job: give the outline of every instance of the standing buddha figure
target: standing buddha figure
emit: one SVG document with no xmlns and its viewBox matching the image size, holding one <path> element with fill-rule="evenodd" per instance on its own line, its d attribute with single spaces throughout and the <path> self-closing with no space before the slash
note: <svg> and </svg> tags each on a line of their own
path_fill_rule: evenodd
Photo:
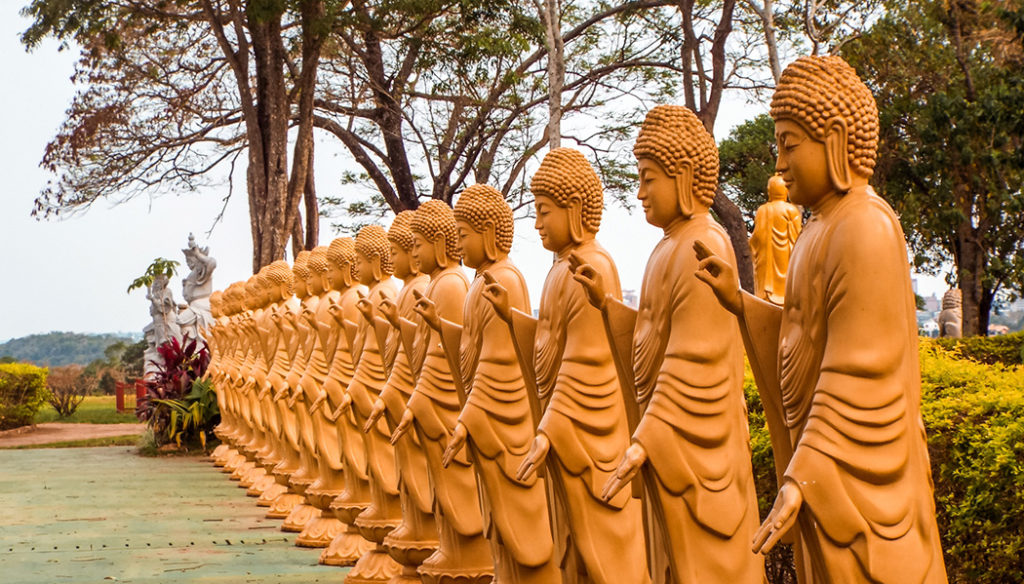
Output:
<svg viewBox="0 0 1024 584">
<path fill-rule="evenodd" d="M 755 295 L 770 302 L 782 306 L 784 298 L 785 283 L 791 252 L 802 227 L 802 217 L 799 209 L 787 200 L 788 192 L 784 179 L 776 173 L 768 182 L 768 191 L 769 201 L 759 207 L 755 215 L 753 232 L 749 241 L 753 257 L 754 271 Z"/>
<path fill-rule="evenodd" d="M 648 112 L 634 146 L 640 181 L 638 196 L 648 222 L 665 233 L 651 254 L 644 275 L 638 310 L 634 311 L 604 292 L 601 278 L 591 266 L 578 267 L 575 278 L 583 284 L 593 305 L 605 310 L 610 343 L 625 366 L 623 384 L 635 388 L 641 414 L 630 445 L 603 493 L 608 500 L 640 472 L 650 515 L 648 544 L 655 582 L 673 584 L 760 584 L 764 578 L 763 560 L 748 546 L 758 526 L 758 509 L 752 472 L 743 385 L 742 339 L 735 319 L 693 274 L 699 262 L 692 250 L 699 239 L 722 258 L 735 258 L 727 232 L 710 216 L 709 209 L 716 192 L 719 162 L 714 140 L 691 110 L 683 106 L 660 105 Z M 631 343 L 618 347 L 615 338 L 631 339 Z"/>
<path fill-rule="evenodd" d="M 920 410 L 920 378 L 917 327 L 906 244 L 899 219 L 888 204 L 869 187 L 878 143 L 878 110 L 870 91 L 846 62 L 836 55 L 799 58 L 784 70 L 770 104 L 779 154 L 776 167 L 789 186 L 791 200 L 812 213 L 792 252 L 782 308 L 740 291 L 731 265 L 714 254 L 702 260 L 697 275 L 712 287 L 720 302 L 739 318 L 747 351 L 769 423 L 780 488 L 771 511 L 754 537 L 754 550 L 766 553 L 788 533 L 797 532 L 796 562 L 801 582 L 889 583 L 943 583 L 947 581 L 937 525 L 925 433 Z"/>
<path fill-rule="evenodd" d="M 429 274 L 423 274 L 411 256 L 414 238 L 410 228 L 414 211 L 402 211 L 396 215 L 388 231 L 394 275 L 404 283 L 394 302 L 384 300 L 379 305 L 381 317 L 389 324 L 384 353 L 385 363 L 391 371 L 364 429 L 364 433 L 373 431 L 382 415 L 392 431 L 398 424 L 414 389 L 422 359 L 412 359 L 415 330 L 424 323 L 414 309 L 417 293 L 422 296 L 430 280 Z M 393 558 L 402 565 L 402 582 L 420 582 L 416 568 L 438 548 L 438 535 L 433 513 L 433 495 L 428 474 L 426 457 L 417 432 L 407 432 L 394 443 L 395 460 L 402 520 L 385 538 L 383 544 Z"/>
<path fill-rule="evenodd" d="M 423 351 L 423 362 L 415 388 L 393 437 L 395 441 L 414 426 L 425 454 L 434 498 L 433 506 L 439 539 L 439 549 L 421 564 L 418 570 L 426 584 L 446 582 L 485 583 L 493 578 L 493 563 L 487 541 L 483 534 L 483 525 L 474 472 L 464 457 L 447 468 L 443 467 L 443 454 L 461 411 L 455 375 L 442 347 L 439 332 L 424 324 L 417 329 L 416 350 Z M 469 283 L 461 269 L 458 234 L 452 209 L 440 200 L 429 200 L 416 209 L 411 226 L 414 238 L 413 257 L 423 272 L 430 275 L 430 282 L 422 297 L 433 302 L 432 313 L 455 324 L 462 324 L 463 306 Z M 422 306 L 417 304 L 417 310 L 423 317 Z"/>
<path fill-rule="evenodd" d="M 508 291 L 510 306 L 523 312 L 531 310 L 525 278 L 507 257 L 512 246 L 514 224 L 512 210 L 497 189 L 479 183 L 464 190 L 454 209 L 463 262 L 477 272 L 466 297 L 461 327 L 448 322 L 428 319 L 428 324 L 441 326 L 445 350 L 453 364 L 457 363 L 466 396 L 444 460 L 446 465 L 472 463 L 477 475 L 479 495 L 495 566 L 495 580 L 504 584 L 557 584 L 562 579 L 554 557 L 544 480 L 535 474 L 522 482 L 515 475 L 533 440 L 539 408 L 533 411 L 531 400 L 540 406 L 534 390 L 525 385 L 510 329 L 482 294 L 487 282 L 496 282 Z M 469 452 L 468 462 L 461 452 L 465 446 Z"/>
<path fill-rule="evenodd" d="M 601 277 L 613 299 L 622 300 L 617 270 L 609 254 L 596 241 L 603 205 L 603 188 L 593 168 L 578 150 L 558 147 L 548 152 L 531 182 L 537 216 L 535 224 L 545 248 L 557 254 L 543 287 L 538 320 L 511 307 L 508 291 L 498 282 L 484 287 L 500 316 L 511 321 L 518 345 L 528 350 L 519 353 L 524 374 L 534 379 L 542 400 L 547 403 L 529 452 L 517 472 L 517 480 L 525 482 L 543 466 L 552 501 L 550 509 L 556 561 L 561 566 L 563 583 L 572 584 L 650 583 L 645 552 L 640 501 L 624 490 L 606 501 L 601 492 L 629 444 L 626 405 L 604 329 L 601 311 L 591 306 L 582 287 L 573 281 L 570 254 L 579 262 L 589 264 Z"/>
<path fill-rule="evenodd" d="M 358 308 L 358 301 L 366 289 L 357 280 L 354 269 L 356 260 L 355 243 L 351 237 L 335 238 L 328 248 L 327 256 L 330 264 L 328 278 L 336 295 L 330 296 L 328 309 L 334 321 L 336 340 L 329 374 L 323 386 L 327 398 L 323 408 L 336 433 L 336 453 L 330 455 L 333 464 L 342 470 L 342 491 L 331 503 L 331 510 L 346 526 L 345 530 L 337 535 L 321 555 L 320 563 L 337 566 L 352 566 L 374 545 L 362 537 L 354 525 L 354 519 L 369 503 L 370 498 L 364 445 L 348 404 L 347 389 L 355 374 L 354 343 L 357 324 L 362 317 Z"/>
</svg>

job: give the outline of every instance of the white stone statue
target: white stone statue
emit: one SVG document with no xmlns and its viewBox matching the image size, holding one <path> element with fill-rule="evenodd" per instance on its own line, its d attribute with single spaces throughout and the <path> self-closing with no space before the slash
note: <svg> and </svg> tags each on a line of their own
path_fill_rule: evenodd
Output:
<svg viewBox="0 0 1024 584">
<path fill-rule="evenodd" d="M 169 278 L 165 275 L 161 274 L 154 277 L 151 284 L 147 286 L 147 299 L 151 301 L 150 312 L 153 319 L 151 324 L 153 348 L 158 347 L 172 338 L 182 339 L 182 332 L 179 323 L 178 307 L 173 297 L 173 292 L 168 288 Z M 148 374 L 155 367 L 147 360 L 144 372 Z M 156 361 L 161 361 L 158 355 Z"/>
<path fill-rule="evenodd" d="M 182 250 L 185 256 L 187 264 L 191 271 L 182 282 L 184 299 L 186 304 L 181 305 L 181 311 L 177 318 L 182 334 L 186 335 L 191 339 L 201 338 L 200 331 L 211 324 L 213 320 L 211 315 L 209 298 L 213 290 L 212 274 L 216 266 L 216 260 L 209 256 L 209 247 L 202 248 L 197 245 L 194 236 L 190 233 L 188 240 L 188 248 Z"/>
</svg>

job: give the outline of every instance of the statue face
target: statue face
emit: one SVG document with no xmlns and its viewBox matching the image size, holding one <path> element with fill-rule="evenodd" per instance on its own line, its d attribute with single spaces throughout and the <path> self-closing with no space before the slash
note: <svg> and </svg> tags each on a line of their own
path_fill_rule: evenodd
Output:
<svg viewBox="0 0 1024 584">
<path fill-rule="evenodd" d="M 393 242 L 390 245 L 392 262 L 394 275 L 400 279 L 404 279 L 415 273 L 412 258 L 409 253 Z"/>
<path fill-rule="evenodd" d="M 342 268 L 338 267 L 335 263 L 330 262 L 329 266 L 330 266 L 326 276 L 330 286 L 337 290 L 340 290 L 344 288 L 346 284 L 344 273 Z"/>
<path fill-rule="evenodd" d="M 542 195 L 535 197 L 535 207 L 536 215 L 535 226 L 541 238 L 544 248 L 554 252 L 560 252 L 573 244 L 569 223 L 570 219 L 568 208 L 558 206 L 553 199 L 547 196 Z"/>
<path fill-rule="evenodd" d="M 679 204 L 678 188 L 676 178 L 667 174 L 658 162 L 643 158 L 638 161 L 638 167 L 640 184 L 637 196 L 641 202 L 647 222 L 659 228 L 664 228 L 681 215 Z"/>
<path fill-rule="evenodd" d="M 825 143 L 814 139 L 795 121 L 783 119 L 775 122 L 775 133 L 778 146 L 778 155 L 776 169 L 781 175 L 789 192 L 791 203 L 812 208 L 835 190 L 827 168 Z"/>
<path fill-rule="evenodd" d="M 307 282 L 307 287 L 311 295 L 319 295 L 324 292 L 323 279 L 320 272 L 312 272 L 311 276 Z"/>
<path fill-rule="evenodd" d="M 463 221 L 456 221 L 459 237 L 459 243 L 462 251 L 464 264 L 469 267 L 474 269 L 478 268 L 486 263 L 488 259 L 485 244 L 485 239 L 486 235 L 473 229 L 471 225 Z"/>
<path fill-rule="evenodd" d="M 413 231 L 414 242 L 411 254 L 413 260 L 419 267 L 421 273 L 432 274 L 438 269 L 438 263 L 433 243 L 429 241 L 418 231 Z"/>
<path fill-rule="evenodd" d="M 373 267 L 373 261 L 360 252 L 356 252 L 355 267 L 357 278 L 362 285 L 369 285 L 375 282 L 375 276 Z"/>
<path fill-rule="evenodd" d="M 309 292 L 306 285 L 306 281 L 300 278 L 295 278 L 293 284 L 294 295 L 300 298 L 304 298 L 308 296 Z"/>
</svg>

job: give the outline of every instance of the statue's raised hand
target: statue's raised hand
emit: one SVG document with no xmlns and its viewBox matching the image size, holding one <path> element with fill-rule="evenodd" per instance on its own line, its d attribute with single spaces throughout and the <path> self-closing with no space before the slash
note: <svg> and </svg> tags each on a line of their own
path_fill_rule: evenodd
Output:
<svg viewBox="0 0 1024 584">
<path fill-rule="evenodd" d="M 776 544 L 794 525 L 803 502 L 803 495 L 797 483 L 789 478 L 785 478 L 783 484 L 778 493 L 771 511 L 756 533 L 753 542 L 752 552 L 767 555 Z"/>
<path fill-rule="evenodd" d="M 412 427 L 414 416 L 411 410 L 406 409 L 403 414 L 401 420 L 393 432 L 390 441 L 393 446 L 399 441 L 401 437 L 407 433 Z"/>
<path fill-rule="evenodd" d="M 607 504 L 624 486 L 634 479 L 644 463 L 648 460 L 648 453 L 642 444 L 634 442 L 626 450 L 615 472 L 606 483 L 603 489 L 601 497 Z"/>
<path fill-rule="evenodd" d="M 363 427 L 363 432 L 368 433 L 370 432 L 384 413 L 386 408 L 385 404 L 382 399 L 377 398 L 370 413 L 367 418 L 367 420 Z"/>
<path fill-rule="evenodd" d="M 462 450 L 466 443 L 468 435 L 468 431 L 466 427 L 462 422 L 458 422 L 455 427 L 452 435 L 449 440 L 448 444 L 443 456 L 442 463 L 443 467 L 447 468 L 458 453 Z"/>
<path fill-rule="evenodd" d="M 413 290 L 413 294 L 416 300 L 416 304 L 414 305 L 414 309 L 430 327 L 436 330 L 441 330 L 441 325 L 440 317 L 437 312 L 436 305 L 431 299 L 425 296 L 417 290 Z"/>
<path fill-rule="evenodd" d="M 511 304 L 509 294 L 506 288 L 499 283 L 497 281 L 489 271 L 484 271 L 482 275 L 485 281 L 485 286 L 483 292 L 483 296 L 490 301 L 499 317 L 506 322 L 511 322 Z"/>
<path fill-rule="evenodd" d="M 604 309 L 606 302 L 606 294 L 602 277 L 593 266 L 587 263 L 583 262 L 581 257 L 575 252 L 571 252 L 568 259 L 570 268 L 573 274 L 573 278 L 582 285 L 587 294 L 588 300 L 595 308 Z"/>
<path fill-rule="evenodd" d="M 735 270 L 730 264 L 715 254 L 704 244 L 699 240 L 694 242 L 694 249 L 700 261 L 695 275 L 699 279 L 710 286 L 721 305 L 734 314 L 738 316 L 743 313 L 742 299 Z"/>
<path fill-rule="evenodd" d="M 394 328 L 399 328 L 400 324 L 399 318 L 398 307 L 394 302 L 387 298 L 383 298 L 377 306 L 381 313 Z"/>
<path fill-rule="evenodd" d="M 357 302 L 357 307 L 367 321 L 373 322 L 374 308 L 372 303 L 367 296 L 362 290 L 357 290 L 357 294 L 359 298 Z"/>
<path fill-rule="evenodd" d="M 542 433 L 538 433 L 532 442 L 530 450 L 517 471 L 517 480 L 522 481 L 526 481 L 535 474 L 537 470 L 545 461 L 550 448 L 550 442 L 547 436 Z"/>
</svg>

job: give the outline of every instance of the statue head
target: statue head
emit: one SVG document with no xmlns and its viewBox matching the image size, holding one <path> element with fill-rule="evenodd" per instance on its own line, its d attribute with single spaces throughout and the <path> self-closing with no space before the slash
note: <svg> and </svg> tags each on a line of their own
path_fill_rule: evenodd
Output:
<svg viewBox="0 0 1024 584">
<path fill-rule="evenodd" d="M 318 246 L 311 250 L 307 265 L 311 275 L 308 281 L 310 293 L 314 295 L 319 295 L 326 291 L 330 286 L 327 275 L 330 268 L 330 264 L 327 258 L 327 246 Z"/>
<path fill-rule="evenodd" d="M 259 279 L 256 275 L 252 275 L 240 288 L 240 299 L 246 310 L 257 310 L 263 306 L 264 291 Z"/>
<path fill-rule="evenodd" d="M 330 266 L 327 276 L 332 288 L 336 290 L 344 290 L 350 287 L 355 279 L 353 273 L 355 260 L 354 241 L 351 237 L 342 237 L 333 239 L 328 247 L 327 256 Z"/>
<path fill-rule="evenodd" d="M 778 158 L 776 168 L 786 181 L 791 201 L 802 206 L 813 207 L 831 193 L 844 194 L 855 186 L 866 185 L 873 172 L 878 141 L 878 109 L 871 92 L 847 63 L 838 56 L 806 56 L 797 60 L 784 70 L 772 99 L 771 114 L 776 124 L 775 134 L 778 145 Z"/>
<path fill-rule="evenodd" d="M 439 200 L 431 199 L 421 204 L 415 212 L 410 225 L 414 240 L 412 256 L 422 272 L 430 274 L 440 269 L 458 265 L 461 259 L 458 240 L 458 234 L 453 211 L 448 205 Z"/>
<path fill-rule="evenodd" d="M 942 301 L 942 310 L 960 310 L 962 306 L 962 294 L 961 289 L 951 289 L 945 292 Z"/>
<path fill-rule="evenodd" d="M 219 290 L 212 292 L 209 298 L 211 315 L 214 320 L 218 320 L 223 314 L 221 307 L 221 300 L 223 292 Z"/>
<path fill-rule="evenodd" d="M 307 264 L 310 252 L 306 250 L 300 250 L 296 256 L 292 267 L 293 277 L 293 289 L 295 294 L 298 298 L 303 299 L 309 296 L 309 292 L 307 282 L 311 274 Z"/>
<path fill-rule="evenodd" d="M 531 181 L 530 188 L 535 198 L 536 220 L 535 224 L 545 248 L 551 251 L 559 252 L 593 237 L 599 229 L 603 207 L 603 189 L 597 174 L 581 152 L 570 148 L 556 148 L 547 153 Z"/>
<path fill-rule="evenodd" d="M 781 175 L 777 173 L 769 179 L 767 187 L 769 201 L 786 201 L 788 198 L 788 190 L 785 181 Z"/>
<path fill-rule="evenodd" d="M 453 210 L 459 235 L 460 247 L 464 263 L 473 269 L 507 256 L 512 246 L 514 223 L 512 210 L 499 191 L 487 185 L 477 184 L 469 187 L 463 191 Z"/>
<path fill-rule="evenodd" d="M 293 286 L 294 276 L 292 270 L 285 260 L 278 260 L 266 266 L 266 270 L 265 275 L 268 286 L 267 287 L 268 294 L 267 303 L 277 302 L 291 297 L 294 292 Z"/>
<path fill-rule="evenodd" d="M 642 203 L 648 223 L 663 228 L 680 216 L 689 218 L 697 214 L 706 213 L 713 201 L 716 190 L 719 166 L 718 151 L 713 139 L 693 112 L 684 106 L 660 105 L 649 111 L 641 128 L 633 150 L 638 162 L 640 185 L 638 196 Z"/>
<path fill-rule="evenodd" d="M 385 229 L 378 225 L 369 225 L 360 229 L 355 239 L 355 262 L 354 267 L 356 276 L 360 283 L 368 286 L 374 283 L 391 277 L 393 270 L 391 260 L 390 243 Z"/>
<path fill-rule="evenodd" d="M 410 226 L 415 212 L 407 210 L 398 213 L 394 219 L 388 231 L 388 239 L 390 243 L 391 257 L 395 276 L 402 279 L 417 275 L 419 271 L 418 267 L 412 259 L 411 255 L 414 239 Z"/>
</svg>

